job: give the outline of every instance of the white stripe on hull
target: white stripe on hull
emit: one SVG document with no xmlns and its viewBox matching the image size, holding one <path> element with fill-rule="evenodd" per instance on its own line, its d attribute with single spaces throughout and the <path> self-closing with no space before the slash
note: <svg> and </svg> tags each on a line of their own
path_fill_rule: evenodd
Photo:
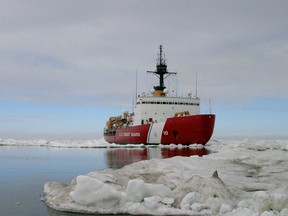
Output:
<svg viewBox="0 0 288 216">
<path fill-rule="evenodd" d="M 151 144 L 155 143 L 157 144 L 161 143 L 162 133 L 165 123 L 166 122 L 161 122 L 159 123 L 152 123 L 150 126 L 147 138 L 147 143 L 151 143 Z"/>
</svg>

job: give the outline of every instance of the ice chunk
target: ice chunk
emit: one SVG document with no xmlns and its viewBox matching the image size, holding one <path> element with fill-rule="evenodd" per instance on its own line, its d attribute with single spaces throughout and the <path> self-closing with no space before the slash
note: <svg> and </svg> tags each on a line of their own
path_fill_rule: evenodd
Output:
<svg viewBox="0 0 288 216">
<path fill-rule="evenodd" d="M 126 191 L 126 200 L 132 202 L 139 202 L 143 201 L 144 197 L 146 197 L 148 193 L 146 185 L 143 180 L 139 179 L 134 179 L 136 180 L 130 180 L 128 183 Z"/>
<path fill-rule="evenodd" d="M 187 194 L 186 195 L 182 200 L 180 204 L 181 209 L 183 207 L 181 206 L 188 204 L 190 205 L 194 203 L 201 203 L 203 202 L 203 198 L 200 193 L 196 192 L 191 192 Z"/>
<path fill-rule="evenodd" d="M 185 204 L 181 206 L 181 209 L 186 210 L 190 210 L 190 205 L 189 204 Z"/>
<path fill-rule="evenodd" d="M 275 210 L 280 212 L 284 207 L 288 207 L 288 198 L 286 194 L 275 193 L 275 194 L 270 195 L 271 209 Z"/>
<path fill-rule="evenodd" d="M 196 192 L 201 195 L 201 200 L 208 200 L 208 198 L 219 198 L 224 201 L 228 201 L 228 202 L 233 200 L 233 196 L 229 190 L 226 186 L 218 176 L 217 172 L 214 172 L 213 176 L 209 178 L 205 178 L 198 176 L 193 176 L 185 182 L 177 187 L 173 192 L 175 195 L 175 202 L 174 207 L 180 206 L 181 201 L 185 202 L 187 202 L 185 200 L 183 201 L 183 200 L 187 194 L 194 192 Z"/>
<path fill-rule="evenodd" d="M 219 210 L 219 213 L 222 215 L 228 212 L 231 212 L 233 209 L 231 205 L 226 204 L 222 204 Z"/>
<path fill-rule="evenodd" d="M 265 211 L 259 216 L 276 216 L 273 211 Z"/>
<path fill-rule="evenodd" d="M 60 210 L 66 210 L 59 204 L 62 203 L 71 203 L 72 201 L 71 197 L 69 196 L 70 190 L 72 186 L 67 185 L 62 183 L 53 182 L 49 182 L 45 184 L 44 189 L 45 196 L 43 199 L 49 206 L 49 207 Z M 74 206 L 70 206 L 70 208 L 72 207 Z"/>
<path fill-rule="evenodd" d="M 241 200 L 238 204 L 238 206 L 237 204 L 238 208 L 247 208 L 252 209 L 253 207 L 253 200 L 251 199 L 243 199 L 245 200 Z"/>
<path fill-rule="evenodd" d="M 174 202 L 174 198 L 168 198 L 166 197 L 162 199 L 161 202 L 162 203 L 168 206 L 171 206 Z"/>
<path fill-rule="evenodd" d="M 206 209 L 210 209 L 209 208 L 206 204 L 200 203 L 193 203 L 190 208 L 194 211 L 197 212 L 201 212 Z"/>
<path fill-rule="evenodd" d="M 170 188 L 167 187 L 162 184 L 147 184 L 141 179 L 134 179 L 129 181 L 127 186 L 126 193 L 126 200 L 132 202 L 141 202 L 146 197 L 151 197 L 156 196 L 161 198 L 160 201 L 164 198 L 173 198 L 173 194 Z M 171 204 L 171 200 L 169 200 L 170 205 Z M 173 200 L 172 204 L 174 202 L 174 198 Z"/>
<path fill-rule="evenodd" d="M 168 197 L 166 198 L 172 198 L 174 197 L 172 192 L 170 188 L 167 187 L 162 184 L 146 184 L 147 192 L 149 193 L 146 195 L 151 196 L 158 196 L 162 198 Z"/>
<path fill-rule="evenodd" d="M 253 197 L 255 204 L 255 206 L 258 212 L 262 213 L 262 212 L 270 210 L 270 199 L 268 193 L 264 191 L 258 191 L 254 193 Z"/>
<path fill-rule="evenodd" d="M 284 208 L 280 213 L 280 215 L 278 216 L 287 216 L 288 214 L 288 208 Z"/>
<path fill-rule="evenodd" d="M 77 183 L 75 189 L 70 193 L 70 197 L 77 203 L 82 204 L 80 205 L 99 207 L 104 209 L 106 208 L 110 208 L 114 207 L 119 204 L 120 201 L 122 197 L 121 193 L 117 191 L 100 181 L 96 179 L 92 178 L 88 176 L 79 176 L 75 179 Z"/>
<path fill-rule="evenodd" d="M 144 198 L 144 202 L 146 207 L 150 209 L 156 209 L 162 205 L 160 205 L 161 197 L 157 196 L 152 196 L 154 197 L 148 197 Z"/>
<path fill-rule="evenodd" d="M 222 203 L 224 200 L 218 197 L 209 197 L 205 202 L 206 205 L 210 207 L 208 208 L 211 209 L 213 214 L 216 215 L 220 210 L 220 206 L 221 208 Z"/>
</svg>

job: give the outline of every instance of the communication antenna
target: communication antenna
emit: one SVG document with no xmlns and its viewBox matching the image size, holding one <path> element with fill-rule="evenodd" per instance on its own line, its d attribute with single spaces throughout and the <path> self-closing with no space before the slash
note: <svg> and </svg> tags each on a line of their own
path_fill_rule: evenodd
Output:
<svg viewBox="0 0 288 216">
<path fill-rule="evenodd" d="M 211 105 L 211 98 L 209 96 L 209 113 L 212 114 Z"/>
<path fill-rule="evenodd" d="M 136 87 L 135 85 L 136 90 L 134 91 L 136 91 L 135 98 L 137 102 L 138 87 L 138 71 L 136 68 L 136 81 L 135 79 Z"/>
<path fill-rule="evenodd" d="M 136 72 L 135 85 L 135 96 L 133 92 L 132 101 L 132 112 L 134 112 L 134 108 L 135 104 L 137 101 L 138 86 L 138 77 L 137 76 L 138 72 L 136 68 Z"/>
<path fill-rule="evenodd" d="M 195 85 L 196 91 L 195 89 L 196 95 L 196 99 L 198 96 L 197 95 L 197 91 L 198 87 L 197 84 L 198 80 L 197 75 L 197 71 L 196 74 L 196 79 L 195 83 L 196 81 Z"/>
<path fill-rule="evenodd" d="M 175 92 L 176 90 L 175 94 L 176 92 L 176 96 L 177 98 L 178 90 L 178 77 L 176 77 L 176 88 Z"/>
<path fill-rule="evenodd" d="M 134 111 L 134 92 L 132 95 L 132 114 Z"/>
<path fill-rule="evenodd" d="M 164 80 L 169 76 L 171 75 L 175 75 L 178 73 L 176 72 L 168 72 L 167 70 L 167 66 L 165 57 L 163 53 L 162 46 L 161 44 L 159 47 L 160 52 L 158 55 L 156 69 L 156 71 L 147 71 L 147 73 L 151 73 L 155 75 L 159 80 L 159 84 L 158 86 L 154 86 L 154 89 L 157 90 L 163 91 L 166 87 L 164 84 Z"/>
</svg>

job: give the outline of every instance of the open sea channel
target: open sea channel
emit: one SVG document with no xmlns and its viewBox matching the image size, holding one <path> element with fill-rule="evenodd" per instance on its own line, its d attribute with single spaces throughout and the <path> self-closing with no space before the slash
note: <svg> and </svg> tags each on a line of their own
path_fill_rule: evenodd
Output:
<svg viewBox="0 0 288 216">
<path fill-rule="evenodd" d="M 118 169 L 126 165 L 142 160 L 148 160 L 154 158 L 168 158 L 176 156 L 185 156 L 198 155 L 200 156 L 208 154 L 208 150 L 204 148 L 200 149 L 182 148 L 183 149 L 173 148 L 160 148 L 156 147 L 142 148 L 57 148 L 28 146 L 24 147 L 12 146 L 0 146 L 0 216 L 43 216 L 47 215 L 54 216 L 68 216 L 85 215 L 81 214 L 66 213 L 53 210 L 47 207 L 41 200 L 43 193 L 43 185 L 49 181 L 61 182 L 70 184 L 73 178 L 79 175 L 85 174 L 90 172 L 107 168 Z"/>
</svg>

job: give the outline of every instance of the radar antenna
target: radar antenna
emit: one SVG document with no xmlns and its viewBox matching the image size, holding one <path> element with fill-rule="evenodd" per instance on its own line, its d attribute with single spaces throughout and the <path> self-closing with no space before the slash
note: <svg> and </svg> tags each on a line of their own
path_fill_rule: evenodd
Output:
<svg viewBox="0 0 288 216">
<path fill-rule="evenodd" d="M 160 52 L 158 55 L 157 63 L 156 67 L 156 71 L 147 71 L 147 73 L 151 73 L 155 75 L 159 78 L 159 86 L 154 86 L 154 90 L 155 90 L 154 96 L 165 96 L 164 89 L 166 88 L 164 84 L 164 80 L 169 76 L 173 74 L 174 75 L 178 74 L 176 73 L 178 72 L 168 72 L 167 70 L 167 66 L 165 57 L 163 57 L 163 53 L 162 46 L 161 44 L 159 47 Z"/>
</svg>

